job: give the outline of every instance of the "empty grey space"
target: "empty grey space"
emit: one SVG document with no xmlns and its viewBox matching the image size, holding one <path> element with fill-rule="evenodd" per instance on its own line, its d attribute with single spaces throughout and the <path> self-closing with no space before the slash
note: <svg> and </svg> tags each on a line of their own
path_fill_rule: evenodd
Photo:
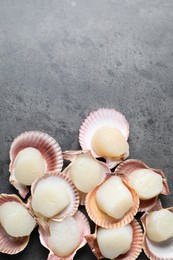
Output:
<svg viewBox="0 0 173 260">
<path fill-rule="evenodd" d="M 171 192 L 170 196 L 162 197 L 164 207 L 173 206 L 173 135 L 172 131 L 173 127 L 173 0 L 86 0 L 0 0 L 0 193 L 18 193 L 8 182 L 9 151 L 11 143 L 16 136 L 27 130 L 38 130 L 46 132 L 57 140 L 63 150 L 79 150 L 78 134 L 80 125 L 88 113 L 101 107 L 110 108 L 115 108 L 125 115 L 130 125 L 130 135 L 129 139 L 130 149 L 130 158 L 140 159 L 151 167 L 162 169 L 165 173 Z M 0 260 L 47 260 L 48 251 L 39 244 L 37 229 L 32 233 L 29 245 L 23 252 L 15 256 L 0 254 Z M 94 260 L 95 258 L 87 245 L 77 253 L 74 260 Z M 143 260 L 148 258 L 142 253 L 138 259 Z"/>
</svg>

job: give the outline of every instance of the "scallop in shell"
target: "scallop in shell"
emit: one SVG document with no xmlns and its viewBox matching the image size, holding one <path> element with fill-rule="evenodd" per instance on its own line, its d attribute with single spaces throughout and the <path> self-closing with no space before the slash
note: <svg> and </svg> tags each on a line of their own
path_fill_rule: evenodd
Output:
<svg viewBox="0 0 173 260">
<path fill-rule="evenodd" d="M 84 121 L 80 127 L 79 134 L 79 141 L 81 146 L 83 150 L 91 150 L 92 155 L 97 158 L 102 157 L 106 159 L 106 161 L 110 168 L 114 168 L 117 164 L 128 157 L 129 153 L 129 146 L 127 141 L 129 134 L 129 125 L 125 117 L 118 111 L 114 109 L 109 109 L 101 108 L 91 113 Z"/>
<path fill-rule="evenodd" d="M 140 200 L 139 212 L 140 211 L 146 211 L 150 209 L 154 206 L 158 199 L 158 195 L 161 194 L 167 195 L 170 193 L 166 178 L 162 170 L 151 168 L 148 166 L 143 162 L 139 160 L 133 159 L 128 159 L 120 164 L 115 170 L 115 173 L 119 175 L 123 175 L 126 177 L 127 181 L 137 192 L 139 196 Z"/>
<path fill-rule="evenodd" d="M 87 219 L 83 213 L 79 211 L 77 211 L 73 216 L 65 218 L 60 222 L 55 221 L 51 220 L 48 221 L 48 224 L 50 232 L 45 232 L 45 230 L 40 227 L 39 230 L 40 240 L 42 245 L 47 248 L 50 252 L 48 258 L 48 260 L 72 260 L 77 251 L 78 250 L 86 244 L 86 241 L 85 236 L 90 234 L 90 228 L 89 223 Z"/>
<path fill-rule="evenodd" d="M 110 228 L 121 227 L 131 222 L 135 214 L 137 213 L 139 205 L 139 199 L 137 194 L 135 190 L 126 183 L 126 181 L 115 175 L 110 175 L 105 178 L 103 182 L 95 187 L 92 191 L 87 194 L 85 204 L 87 212 L 90 218 L 99 226 L 106 228 Z"/>
<path fill-rule="evenodd" d="M 72 216 L 77 211 L 79 204 L 79 196 L 78 192 L 71 179 L 66 175 L 62 173 L 47 173 L 42 177 L 38 178 L 31 186 L 31 193 L 30 206 L 38 220 L 38 223 L 44 225 L 48 219 L 52 218 L 51 219 L 60 221 L 68 216 Z"/>
<path fill-rule="evenodd" d="M 36 226 L 36 222 L 34 218 L 29 211 L 26 204 L 23 203 L 18 196 L 14 195 L 2 194 L 0 196 L 0 248 L 0 252 L 7 254 L 13 255 L 18 253 L 25 249 L 29 241 L 30 234 L 35 227 Z"/>
<path fill-rule="evenodd" d="M 106 177 L 106 173 L 110 173 L 110 170 L 106 163 L 99 161 L 93 157 L 90 151 L 64 151 L 63 154 L 64 159 L 69 160 L 72 162 L 65 168 L 63 172 L 69 176 L 73 181 L 74 185 L 75 185 L 79 192 L 80 198 L 80 205 L 84 205 L 86 194 L 90 191 L 97 185 L 102 182 L 105 177 Z"/>
<path fill-rule="evenodd" d="M 97 226 L 94 234 L 93 234 L 86 236 L 86 239 L 91 249 L 95 255 L 97 259 L 108 258 L 108 259 L 119 260 L 119 259 L 124 260 L 135 260 L 139 255 L 142 250 L 143 239 L 143 235 L 142 230 L 138 222 L 134 219 L 131 223 L 124 226 L 120 228 L 105 229 Z"/>
<path fill-rule="evenodd" d="M 162 208 L 161 204 L 158 200 L 158 202 L 150 211 L 145 213 L 142 217 L 141 220 L 143 225 L 144 231 L 144 238 L 143 249 L 148 258 L 152 260 L 173 260 L 173 207 L 167 208 L 166 209 Z"/>
<path fill-rule="evenodd" d="M 52 171 L 60 172 L 62 168 L 63 164 L 63 160 L 62 153 L 61 149 L 58 143 L 52 137 L 45 133 L 37 131 L 29 131 L 23 133 L 16 137 L 11 145 L 10 152 L 10 168 L 9 166 L 10 176 L 9 181 L 19 192 L 19 193 L 24 199 L 29 191 L 27 187 L 31 185 L 34 180 L 38 177 L 43 176 L 47 172 L 54 172 Z"/>
</svg>

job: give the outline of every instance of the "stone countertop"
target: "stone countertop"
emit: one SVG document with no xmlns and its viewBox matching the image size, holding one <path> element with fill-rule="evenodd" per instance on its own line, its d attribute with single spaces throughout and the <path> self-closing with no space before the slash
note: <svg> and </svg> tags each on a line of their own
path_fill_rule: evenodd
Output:
<svg viewBox="0 0 173 260">
<path fill-rule="evenodd" d="M 60 0 L 28 0 L 24 1 L 0 0 L 0 144 L 0 193 L 17 193 L 8 181 L 9 149 L 11 143 L 16 136 L 27 130 L 40 130 L 46 132 L 57 140 L 63 150 L 73 150 L 80 149 L 78 141 L 79 126 L 88 113 L 101 107 L 114 108 L 122 112 L 130 123 L 130 157 L 142 160 L 151 167 L 162 169 L 167 177 L 171 192 L 173 192 L 173 162 L 172 158 L 173 150 L 173 73 L 173 1 L 151 0 Z M 28 246 L 23 252 L 15 256 L 11 256 L 0 254 L 0 260 L 46 260 L 48 251 L 39 244 L 37 231 L 34 231 Z M 75 255 L 75 260 L 94 260 L 94 257 L 87 246 Z M 173 206 L 172 195 L 163 198 L 163 206 Z M 148 259 L 142 253 L 138 260 Z"/>
</svg>

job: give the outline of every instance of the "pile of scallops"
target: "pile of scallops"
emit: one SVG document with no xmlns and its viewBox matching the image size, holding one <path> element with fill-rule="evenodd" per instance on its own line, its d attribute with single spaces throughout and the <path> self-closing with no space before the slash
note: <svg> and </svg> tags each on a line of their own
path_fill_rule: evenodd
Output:
<svg viewBox="0 0 173 260">
<path fill-rule="evenodd" d="M 31 131 L 25 132 L 16 137 L 12 143 L 10 149 L 9 181 L 17 190 L 20 196 L 7 194 L 0 194 L 0 252 L 12 255 L 23 251 L 29 242 L 30 235 L 34 228 L 38 227 L 39 236 L 41 244 L 50 251 L 47 260 L 72 260 L 78 250 L 87 243 L 97 259 L 132 260 L 137 259 L 143 249 L 148 258 L 152 260 L 173 260 L 173 207 L 163 209 L 159 196 L 160 194 L 169 195 L 169 190 L 166 178 L 162 170 L 151 168 L 141 161 L 136 159 L 127 159 L 129 152 L 128 138 L 129 134 L 129 125 L 124 115 L 114 109 L 106 109 L 102 108 L 90 113 L 80 126 L 79 139 L 81 150 L 77 151 L 62 151 L 56 140 L 47 134 L 39 131 Z M 79 205 L 85 206 L 87 215 L 95 224 L 95 232 L 91 234 L 88 218 L 79 209 Z M 69 161 L 68 166 L 62 170 L 64 159 Z"/>
</svg>

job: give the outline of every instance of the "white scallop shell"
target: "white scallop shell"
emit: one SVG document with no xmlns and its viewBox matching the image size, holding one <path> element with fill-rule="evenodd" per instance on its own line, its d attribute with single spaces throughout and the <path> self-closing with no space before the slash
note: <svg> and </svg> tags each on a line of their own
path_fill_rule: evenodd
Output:
<svg viewBox="0 0 173 260">
<path fill-rule="evenodd" d="M 136 219 L 133 219 L 131 223 L 129 224 L 132 226 L 133 230 L 133 239 L 130 250 L 124 254 L 118 256 L 117 258 L 113 259 L 114 260 L 134 260 L 138 257 L 142 250 L 143 238 L 143 233 L 141 228 L 140 225 Z M 100 251 L 97 240 L 97 229 L 98 227 L 96 225 L 95 233 L 90 235 L 86 236 L 86 239 L 92 251 L 96 257 L 98 259 L 102 259 L 104 258 Z M 116 244 L 116 241 L 115 242 Z"/>
<path fill-rule="evenodd" d="M 26 236 L 15 238 L 17 237 L 13 237 L 7 233 L 4 229 L 0 223 L 0 252 L 11 255 L 17 254 L 25 249 L 29 242 L 30 236 Z M 7 202 L 16 202 L 22 204 L 28 211 L 31 215 L 31 213 L 28 209 L 27 204 L 24 204 L 18 196 L 14 194 L 1 194 L 0 197 L 0 205 L 1 205 Z"/>
<path fill-rule="evenodd" d="M 120 164 L 118 166 L 115 170 L 115 174 L 125 176 L 125 177 L 128 183 L 128 176 L 134 171 L 142 169 L 149 169 L 162 177 L 163 183 L 163 188 L 161 192 L 161 194 L 166 195 L 170 194 L 170 193 L 167 181 L 164 173 L 162 170 L 158 169 L 151 168 L 142 161 L 137 159 L 130 159 L 126 160 Z M 156 197 L 146 200 L 140 200 L 140 203 L 138 211 L 141 212 L 145 212 L 149 210 L 154 207 L 158 200 L 158 196 L 154 196 Z"/>
<path fill-rule="evenodd" d="M 82 148 L 82 150 L 91 150 L 92 155 L 97 158 L 98 157 L 100 157 L 93 150 L 91 144 L 92 138 L 95 132 L 98 128 L 107 126 L 108 127 L 114 128 L 118 128 L 126 139 L 127 141 L 129 134 L 129 125 L 124 115 L 123 115 L 118 111 L 114 109 L 111 109 L 101 108 L 97 110 L 90 113 L 88 117 L 85 119 L 80 127 L 79 134 L 79 141 L 80 145 Z M 109 166 L 111 168 L 115 167 L 120 161 L 115 161 L 109 158 L 104 158 L 106 159 Z M 128 154 L 126 154 L 124 159 L 128 157 Z"/>
<path fill-rule="evenodd" d="M 71 202 L 70 203 L 66 208 L 56 215 L 50 218 L 53 220 L 58 221 L 59 221 L 63 220 L 65 217 L 74 215 L 78 208 L 79 204 L 79 196 L 78 191 L 74 185 L 72 181 L 68 176 L 61 172 L 59 173 L 54 173 L 56 172 L 52 173 L 47 173 L 43 176 L 39 178 L 34 182 L 33 183 L 31 187 L 31 197 L 29 202 L 29 206 L 34 215 L 37 217 L 37 222 L 44 227 L 45 225 L 45 229 L 47 228 L 46 224 L 47 220 L 47 218 L 43 216 L 39 213 L 34 211 L 32 208 L 32 197 L 36 188 L 37 185 L 41 180 L 46 179 L 53 176 L 54 177 L 59 179 L 60 183 L 62 183 L 66 186 L 71 198 Z"/>
<path fill-rule="evenodd" d="M 147 238 L 145 224 L 146 226 L 146 219 L 147 213 L 146 213 L 142 216 L 141 220 L 144 228 L 144 238 L 143 249 L 145 253 L 150 260 L 173 260 L 173 237 L 167 240 L 162 242 L 156 243 Z M 161 202 L 158 200 L 157 204 L 153 207 L 151 211 L 156 211 L 163 208 L 162 207 Z M 173 212 L 173 207 L 171 207 L 166 209 L 170 210 L 169 211 Z"/>
<path fill-rule="evenodd" d="M 24 198 L 25 198 L 29 191 L 29 189 L 24 185 L 18 182 L 16 178 L 14 173 L 15 167 L 15 160 L 17 156 L 18 153 L 25 148 L 29 147 L 33 147 L 39 150 L 43 157 L 45 161 L 46 167 L 46 172 L 54 172 L 52 171 L 60 172 L 62 168 L 63 164 L 63 160 L 61 148 L 54 138 L 53 138 L 47 134 L 39 131 L 28 131 L 21 134 L 15 138 L 11 145 L 10 150 L 10 167 L 9 165 L 10 176 L 9 180 L 12 185 L 18 190 L 20 195 Z"/>
<path fill-rule="evenodd" d="M 47 260 L 72 260 L 78 250 L 84 246 L 87 242 L 85 238 L 85 236 L 90 234 L 90 226 L 88 221 L 86 217 L 83 213 L 78 210 L 73 216 L 73 217 L 78 223 L 81 228 L 82 228 L 81 233 L 81 241 L 77 248 L 69 255 L 67 257 L 63 257 L 63 258 L 56 255 L 54 253 L 49 247 L 48 242 L 47 236 L 49 236 L 49 232 L 45 232 L 45 230 L 40 227 L 39 228 L 39 236 L 41 244 L 50 251 L 49 255 Z"/>
</svg>

